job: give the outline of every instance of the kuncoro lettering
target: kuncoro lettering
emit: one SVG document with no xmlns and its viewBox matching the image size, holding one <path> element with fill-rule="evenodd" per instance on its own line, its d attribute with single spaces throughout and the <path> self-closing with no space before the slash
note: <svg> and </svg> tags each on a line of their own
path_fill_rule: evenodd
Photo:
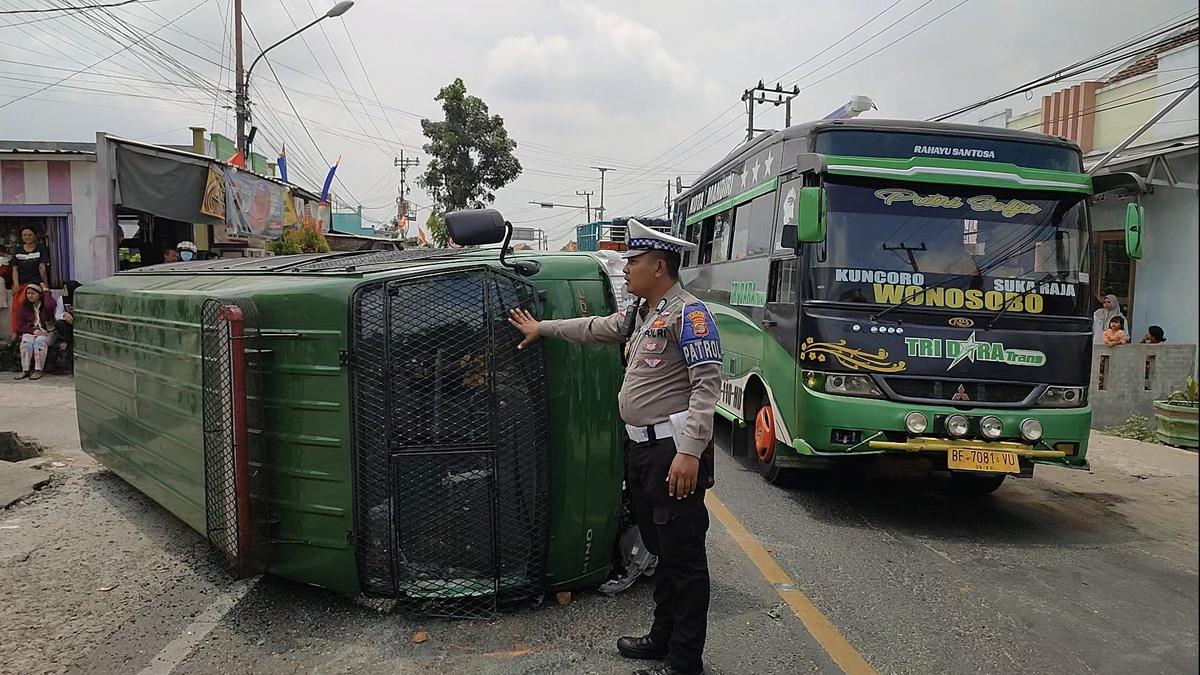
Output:
<svg viewBox="0 0 1200 675">
<path fill-rule="evenodd" d="M 839 268 L 835 270 L 835 281 L 847 283 L 872 283 L 910 285 L 923 285 L 926 277 L 921 273 L 902 272 L 878 270 L 848 269 Z"/>
</svg>

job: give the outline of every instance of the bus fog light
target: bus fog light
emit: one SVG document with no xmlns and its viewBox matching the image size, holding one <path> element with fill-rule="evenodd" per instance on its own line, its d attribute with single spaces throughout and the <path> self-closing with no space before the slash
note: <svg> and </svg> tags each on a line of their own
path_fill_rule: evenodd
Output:
<svg viewBox="0 0 1200 675">
<path fill-rule="evenodd" d="M 1029 418 L 1022 421 L 1020 425 L 1021 436 L 1026 440 L 1032 442 L 1038 441 L 1042 438 L 1043 432 L 1042 424 L 1036 419 Z"/>
<path fill-rule="evenodd" d="M 924 433 L 928 428 L 928 418 L 921 412 L 914 411 L 907 414 L 905 418 L 905 427 L 910 434 L 917 435 Z"/>
<path fill-rule="evenodd" d="M 995 440 L 1001 437 L 1003 433 L 1003 423 L 998 417 L 992 416 L 986 416 L 980 422 L 980 431 L 981 435 L 990 440 Z"/>
<path fill-rule="evenodd" d="M 967 434 L 969 426 L 968 419 L 963 415 L 957 413 L 946 418 L 945 423 L 946 431 L 952 438 L 959 438 L 963 437 Z"/>
</svg>

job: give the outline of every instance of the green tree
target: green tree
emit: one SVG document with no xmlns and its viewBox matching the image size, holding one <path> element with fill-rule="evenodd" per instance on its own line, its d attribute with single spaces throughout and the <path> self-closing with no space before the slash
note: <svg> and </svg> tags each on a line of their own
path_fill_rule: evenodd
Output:
<svg viewBox="0 0 1200 675">
<path fill-rule="evenodd" d="M 448 246 L 449 236 L 445 224 L 444 214 L 437 210 L 433 210 L 427 219 L 426 224 L 426 229 L 437 247 L 444 248 Z"/>
<path fill-rule="evenodd" d="M 426 170 L 417 181 L 442 208 L 443 213 L 466 208 L 482 208 L 495 200 L 495 191 L 516 179 L 523 169 L 514 153 L 517 144 L 509 138 L 500 115 L 490 115 L 487 105 L 479 98 L 468 94 L 461 78 L 456 78 L 454 82 L 442 88 L 435 99 L 442 103 L 445 121 L 421 120 L 422 131 L 430 141 L 422 147 L 429 158 Z M 444 246 L 445 235 L 437 237 Z"/>
</svg>

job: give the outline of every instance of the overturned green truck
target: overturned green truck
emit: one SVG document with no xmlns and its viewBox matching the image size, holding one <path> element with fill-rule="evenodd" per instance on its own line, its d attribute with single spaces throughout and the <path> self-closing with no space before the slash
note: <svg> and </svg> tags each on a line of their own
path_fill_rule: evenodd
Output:
<svg viewBox="0 0 1200 675">
<path fill-rule="evenodd" d="M 623 431 L 614 402 L 622 371 L 618 348 L 549 341 L 519 351 L 507 310 L 520 306 L 549 319 L 614 312 L 610 279 L 594 258 L 580 254 L 545 254 L 503 263 L 495 250 L 464 249 L 324 254 L 159 265 L 118 275 L 80 290 L 76 306 L 76 381 L 82 447 L 116 474 L 210 540 L 235 575 L 266 573 L 339 591 L 399 599 L 426 613 L 479 617 L 541 598 L 548 591 L 594 588 L 610 575 L 622 509 Z"/>
</svg>

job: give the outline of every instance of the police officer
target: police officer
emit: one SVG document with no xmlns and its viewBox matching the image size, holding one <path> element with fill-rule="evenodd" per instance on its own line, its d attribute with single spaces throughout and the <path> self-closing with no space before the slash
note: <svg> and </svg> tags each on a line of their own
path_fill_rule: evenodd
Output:
<svg viewBox="0 0 1200 675">
<path fill-rule="evenodd" d="M 666 661 L 661 669 L 634 671 L 648 675 L 703 673 L 702 654 L 705 641 L 710 587 L 705 541 L 710 518 L 703 502 L 706 489 L 713 487 L 713 413 L 720 390 L 721 349 L 716 324 L 705 305 L 678 285 L 682 252 L 694 244 L 647 228 L 631 218 L 624 273 L 629 292 L 643 301 L 611 316 L 539 321 L 523 310 L 511 310 L 510 323 L 525 335 L 521 347 L 544 335 L 576 342 L 626 343 L 627 364 L 618 403 L 631 442 L 626 480 L 638 525 L 648 549 L 658 557 L 653 625 L 644 637 L 620 637 L 616 646 L 623 657 Z"/>
</svg>

